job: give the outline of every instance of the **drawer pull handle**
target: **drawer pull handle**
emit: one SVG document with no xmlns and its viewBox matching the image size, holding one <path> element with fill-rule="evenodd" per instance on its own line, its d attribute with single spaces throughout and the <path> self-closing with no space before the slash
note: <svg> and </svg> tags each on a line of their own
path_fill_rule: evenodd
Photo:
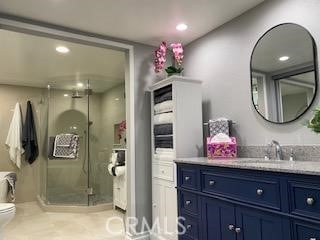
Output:
<svg viewBox="0 0 320 240">
<path fill-rule="evenodd" d="M 215 181 L 211 180 L 209 182 L 210 187 L 211 186 L 215 185 Z"/>
<path fill-rule="evenodd" d="M 187 206 L 191 204 L 191 201 L 189 200 L 188 199 L 185 203 Z"/>
<path fill-rule="evenodd" d="M 161 170 L 161 173 L 164 174 L 166 172 L 163 170 Z"/>
<path fill-rule="evenodd" d="M 311 197 L 309 199 L 308 197 L 306 201 L 308 205 L 313 205 L 315 203 L 315 199 Z"/>
<path fill-rule="evenodd" d="M 237 234 L 241 233 L 241 228 L 237 227 L 236 229 L 235 227 L 235 231 Z"/>
<path fill-rule="evenodd" d="M 310 240 L 318 240 L 315 238 L 310 238 Z"/>
<path fill-rule="evenodd" d="M 188 224 L 187 226 L 187 230 L 190 230 L 192 227 L 192 225 Z"/>
<path fill-rule="evenodd" d="M 185 178 L 185 181 L 189 181 L 190 179 L 189 175 L 188 177 L 187 175 Z"/>
<path fill-rule="evenodd" d="M 231 224 L 228 226 L 228 230 L 230 231 L 234 231 L 235 230 L 235 226 Z"/>
<path fill-rule="evenodd" d="M 256 194 L 260 196 L 263 195 L 264 192 L 263 189 L 257 189 L 256 193 L 258 193 Z"/>
</svg>

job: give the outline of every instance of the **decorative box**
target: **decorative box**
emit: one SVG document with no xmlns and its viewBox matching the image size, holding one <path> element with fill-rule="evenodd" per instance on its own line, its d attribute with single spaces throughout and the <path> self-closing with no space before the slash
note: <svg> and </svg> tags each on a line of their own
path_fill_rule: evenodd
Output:
<svg viewBox="0 0 320 240">
<path fill-rule="evenodd" d="M 207 154 L 209 159 L 220 158 L 236 158 L 237 156 L 237 145 L 236 138 L 234 137 L 230 137 L 231 141 L 229 142 L 214 142 L 213 143 L 212 138 L 208 137 L 207 140 Z"/>
</svg>

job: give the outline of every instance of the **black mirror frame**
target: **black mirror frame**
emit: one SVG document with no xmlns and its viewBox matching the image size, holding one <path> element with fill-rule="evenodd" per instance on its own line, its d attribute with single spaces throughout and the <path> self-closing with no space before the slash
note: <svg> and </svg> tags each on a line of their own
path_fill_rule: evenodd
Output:
<svg viewBox="0 0 320 240">
<path fill-rule="evenodd" d="M 289 23 L 282 23 L 275 26 L 266 31 L 258 40 L 255 45 L 252 51 L 250 59 L 250 83 L 251 101 L 253 106 L 256 111 L 262 118 L 268 122 L 276 124 L 282 124 L 291 123 L 297 120 L 303 116 L 312 106 L 316 97 L 318 89 L 318 80 L 319 82 L 318 75 L 318 59 L 317 48 L 316 43 L 314 38 L 311 34 L 309 30 L 299 24 L 293 23 L 287 22 Z M 315 80 L 315 91 L 312 99 L 308 107 L 299 115 L 296 118 L 289 121 L 283 122 L 275 122 L 268 119 L 257 110 L 254 104 L 254 102 L 252 90 L 253 85 L 252 84 L 252 80 L 253 76 L 252 71 L 252 62 L 253 54 L 257 46 L 261 39 L 271 31 L 276 28 L 283 25 L 287 25 L 289 24 L 298 26 L 306 30 L 312 40 L 313 46 L 313 59 L 314 64 Z"/>
</svg>

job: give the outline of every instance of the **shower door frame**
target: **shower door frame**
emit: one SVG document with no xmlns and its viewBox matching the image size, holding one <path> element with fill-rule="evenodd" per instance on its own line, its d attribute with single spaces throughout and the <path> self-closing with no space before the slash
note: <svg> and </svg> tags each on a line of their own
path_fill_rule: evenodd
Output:
<svg viewBox="0 0 320 240">
<path fill-rule="evenodd" d="M 86 45 L 122 51 L 125 53 L 126 62 L 125 71 L 125 81 L 126 103 L 126 119 L 128 128 L 127 133 L 127 139 L 128 157 L 131 161 L 127 161 L 128 176 L 127 179 L 128 184 L 127 187 L 127 201 L 128 203 L 127 216 L 131 218 L 137 217 L 135 195 L 136 190 L 135 177 L 135 108 L 134 104 L 135 100 L 134 95 L 134 49 L 133 45 L 123 43 L 114 39 L 110 39 L 109 37 L 97 34 L 82 31 L 46 23 L 36 21 L 8 15 L 0 14 L 0 29 L 8 30 L 38 36 L 46 37 L 68 41 Z M 136 234 L 135 229 L 127 228 L 127 236 L 131 236 Z"/>
</svg>

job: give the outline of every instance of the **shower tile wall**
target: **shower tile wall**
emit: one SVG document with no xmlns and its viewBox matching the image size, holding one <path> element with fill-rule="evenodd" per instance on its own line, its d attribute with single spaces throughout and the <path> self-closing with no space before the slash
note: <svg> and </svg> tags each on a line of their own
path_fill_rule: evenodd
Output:
<svg viewBox="0 0 320 240">
<path fill-rule="evenodd" d="M 44 134 L 46 131 L 47 124 L 46 117 L 46 89 L 37 88 L 6 85 L 0 85 L 0 107 L 1 111 L 0 122 L 0 169 L 3 171 L 13 171 L 17 173 L 16 200 L 17 203 L 32 201 L 35 201 L 39 188 L 45 186 L 41 185 L 46 181 L 43 178 L 40 182 L 40 168 L 42 169 L 41 164 L 45 163 L 42 149 L 44 145 Z M 40 146 L 40 153 L 38 159 L 31 165 L 23 161 L 22 166 L 20 170 L 11 162 L 5 143 L 9 127 L 13 114 L 13 110 L 16 102 L 20 102 L 22 110 L 23 118 L 24 119 L 26 108 L 26 103 L 29 99 L 33 103 L 34 113 L 37 128 L 38 142 Z M 43 102 L 40 102 L 42 98 Z"/>
</svg>

